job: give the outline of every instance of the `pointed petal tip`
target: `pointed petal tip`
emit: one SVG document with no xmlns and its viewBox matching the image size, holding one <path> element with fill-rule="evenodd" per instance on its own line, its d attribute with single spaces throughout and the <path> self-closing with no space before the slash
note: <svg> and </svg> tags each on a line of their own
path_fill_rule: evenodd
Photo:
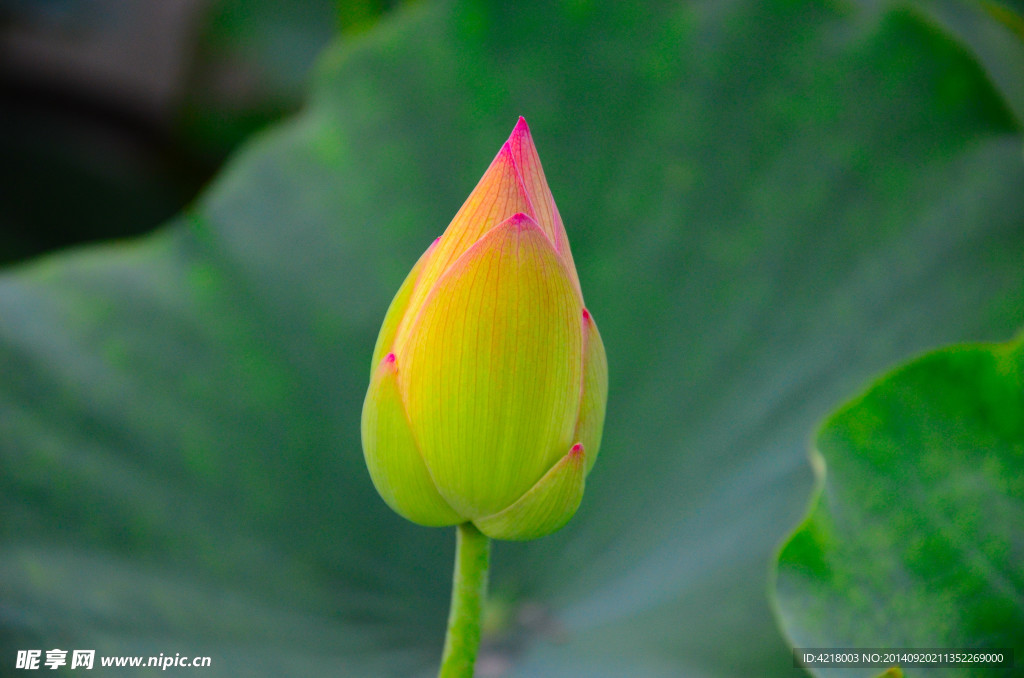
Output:
<svg viewBox="0 0 1024 678">
<path fill-rule="evenodd" d="M 567 455 L 572 459 L 582 458 L 584 454 L 584 448 L 581 443 L 577 443 L 573 445 Z"/>
<path fill-rule="evenodd" d="M 532 147 L 533 143 L 531 133 L 527 123 L 524 117 L 519 116 L 518 120 L 506 142 L 512 151 L 524 145 Z"/>
<path fill-rule="evenodd" d="M 582 313 L 583 318 L 586 322 L 591 320 L 591 316 L 589 312 L 586 308 L 583 308 Z"/>
<path fill-rule="evenodd" d="M 511 136 L 508 140 L 504 142 L 482 178 L 481 177 L 480 183 L 485 185 L 489 182 L 493 182 L 498 176 L 502 176 L 507 172 L 511 176 L 516 176 L 518 173 L 516 162 L 515 153 L 512 144 L 515 137 Z"/>
<path fill-rule="evenodd" d="M 390 352 L 377 362 L 373 372 L 375 374 L 385 375 L 390 373 L 393 374 L 397 373 L 396 357 L 393 352 Z"/>
</svg>

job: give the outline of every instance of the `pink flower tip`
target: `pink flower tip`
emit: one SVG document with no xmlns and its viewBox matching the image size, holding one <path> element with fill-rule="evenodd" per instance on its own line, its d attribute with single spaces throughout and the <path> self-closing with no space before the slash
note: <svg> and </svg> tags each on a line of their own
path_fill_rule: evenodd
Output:
<svg viewBox="0 0 1024 678">
<path fill-rule="evenodd" d="M 504 145 L 511 152 L 512 148 L 520 145 L 524 143 L 528 143 L 532 144 L 532 141 L 528 141 L 531 137 L 530 130 L 524 117 L 520 116 L 517 122 Z"/>
<path fill-rule="evenodd" d="M 507 221 L 508 224 L 520 231 L 530 228 L 537 228 L 537 225 L 534 219 L 525 213 L 519 212 L 510 217 Z"/>
<path fill-rule="evenodd" d="M 589 321 L 591 317 L 591 316 L 586 308 L 585 307 L 582 311 L 582 315 L 584 320 Z"/>
<path fill-rule="evenodd" d="M 582 456 L 584 451 L 584 447 L 581 443 L 577 443 L 572 446 L 569 452 L 570 457 L 576 458 Z"/>
<path fill-rule="evenodd" d="M 384 362 L 388 364 L 392 364 L 396 362 L 396 357 L 394 353 L 389 353 L 384 357 Z"/>
</svg>

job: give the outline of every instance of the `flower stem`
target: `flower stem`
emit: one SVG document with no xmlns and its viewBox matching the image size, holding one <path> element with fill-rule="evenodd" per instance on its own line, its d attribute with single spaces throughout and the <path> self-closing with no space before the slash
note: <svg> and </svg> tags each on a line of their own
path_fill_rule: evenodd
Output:
<svg viewBox="0 0 1024 678">
<path fill-rule="evenodd" d="M 490 545 L 490 540 L 468 521 L 457 526 L 457 540 L 451 604 L 441 666 L 437 678 L 472 678 L 481 632 L 481 611 L 487 585 Z"/>
</svg>

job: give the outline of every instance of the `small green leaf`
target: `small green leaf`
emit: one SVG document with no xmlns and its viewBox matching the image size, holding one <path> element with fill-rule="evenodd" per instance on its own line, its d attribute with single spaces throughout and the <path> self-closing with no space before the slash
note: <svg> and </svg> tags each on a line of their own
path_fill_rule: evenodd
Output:
<svg viewBox="0 0 1024 678">
<path fill-rule="evenodd" d="M 943 648 L 1013 649 L 1018 657 L 1024 656 L 1024 457 L 1024 341 L 1010 344 L 963 346 L 932 353 L 892 373 L 830 418 L 817 436 L 818 468 L 822 470 L 820 490 L 808 516 L 780 552 L 777 565 L 776 594 L 780 618 L 795 647 Z M 976 665 L 947 668 L 907 668 L 908 676 L 978 676 Z M 818 669 L 816 675 L 874 675 L 877 670 Z M 1010 675 L 993 668 L 987 675 Z"/>
</svg>

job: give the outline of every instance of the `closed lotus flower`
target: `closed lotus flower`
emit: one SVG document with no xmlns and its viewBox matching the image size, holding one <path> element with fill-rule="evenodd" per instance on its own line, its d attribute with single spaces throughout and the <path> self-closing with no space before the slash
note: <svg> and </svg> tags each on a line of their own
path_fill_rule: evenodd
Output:
<svg viewBox="0 0 1024 678">
<path fill-rule="evenodd" d="M 374 351 L 370 384 L 363 409 L 362 436 L 365 459 L 376 489 L 391 508 L 413 522 L 434 527 L 471 522 L 484 534 L 495 539 L 533 539 L 560 529 L 575 512 L 582 497 L 585 478 L 598 455 L 607 395 L 607 360 L 595 322 L 585 307 L 567 237 L 525 121 L 521 117 L 513 132 L 442 236 L 427 249 L 401 286 L 389 308 Z"/>
</svg>

